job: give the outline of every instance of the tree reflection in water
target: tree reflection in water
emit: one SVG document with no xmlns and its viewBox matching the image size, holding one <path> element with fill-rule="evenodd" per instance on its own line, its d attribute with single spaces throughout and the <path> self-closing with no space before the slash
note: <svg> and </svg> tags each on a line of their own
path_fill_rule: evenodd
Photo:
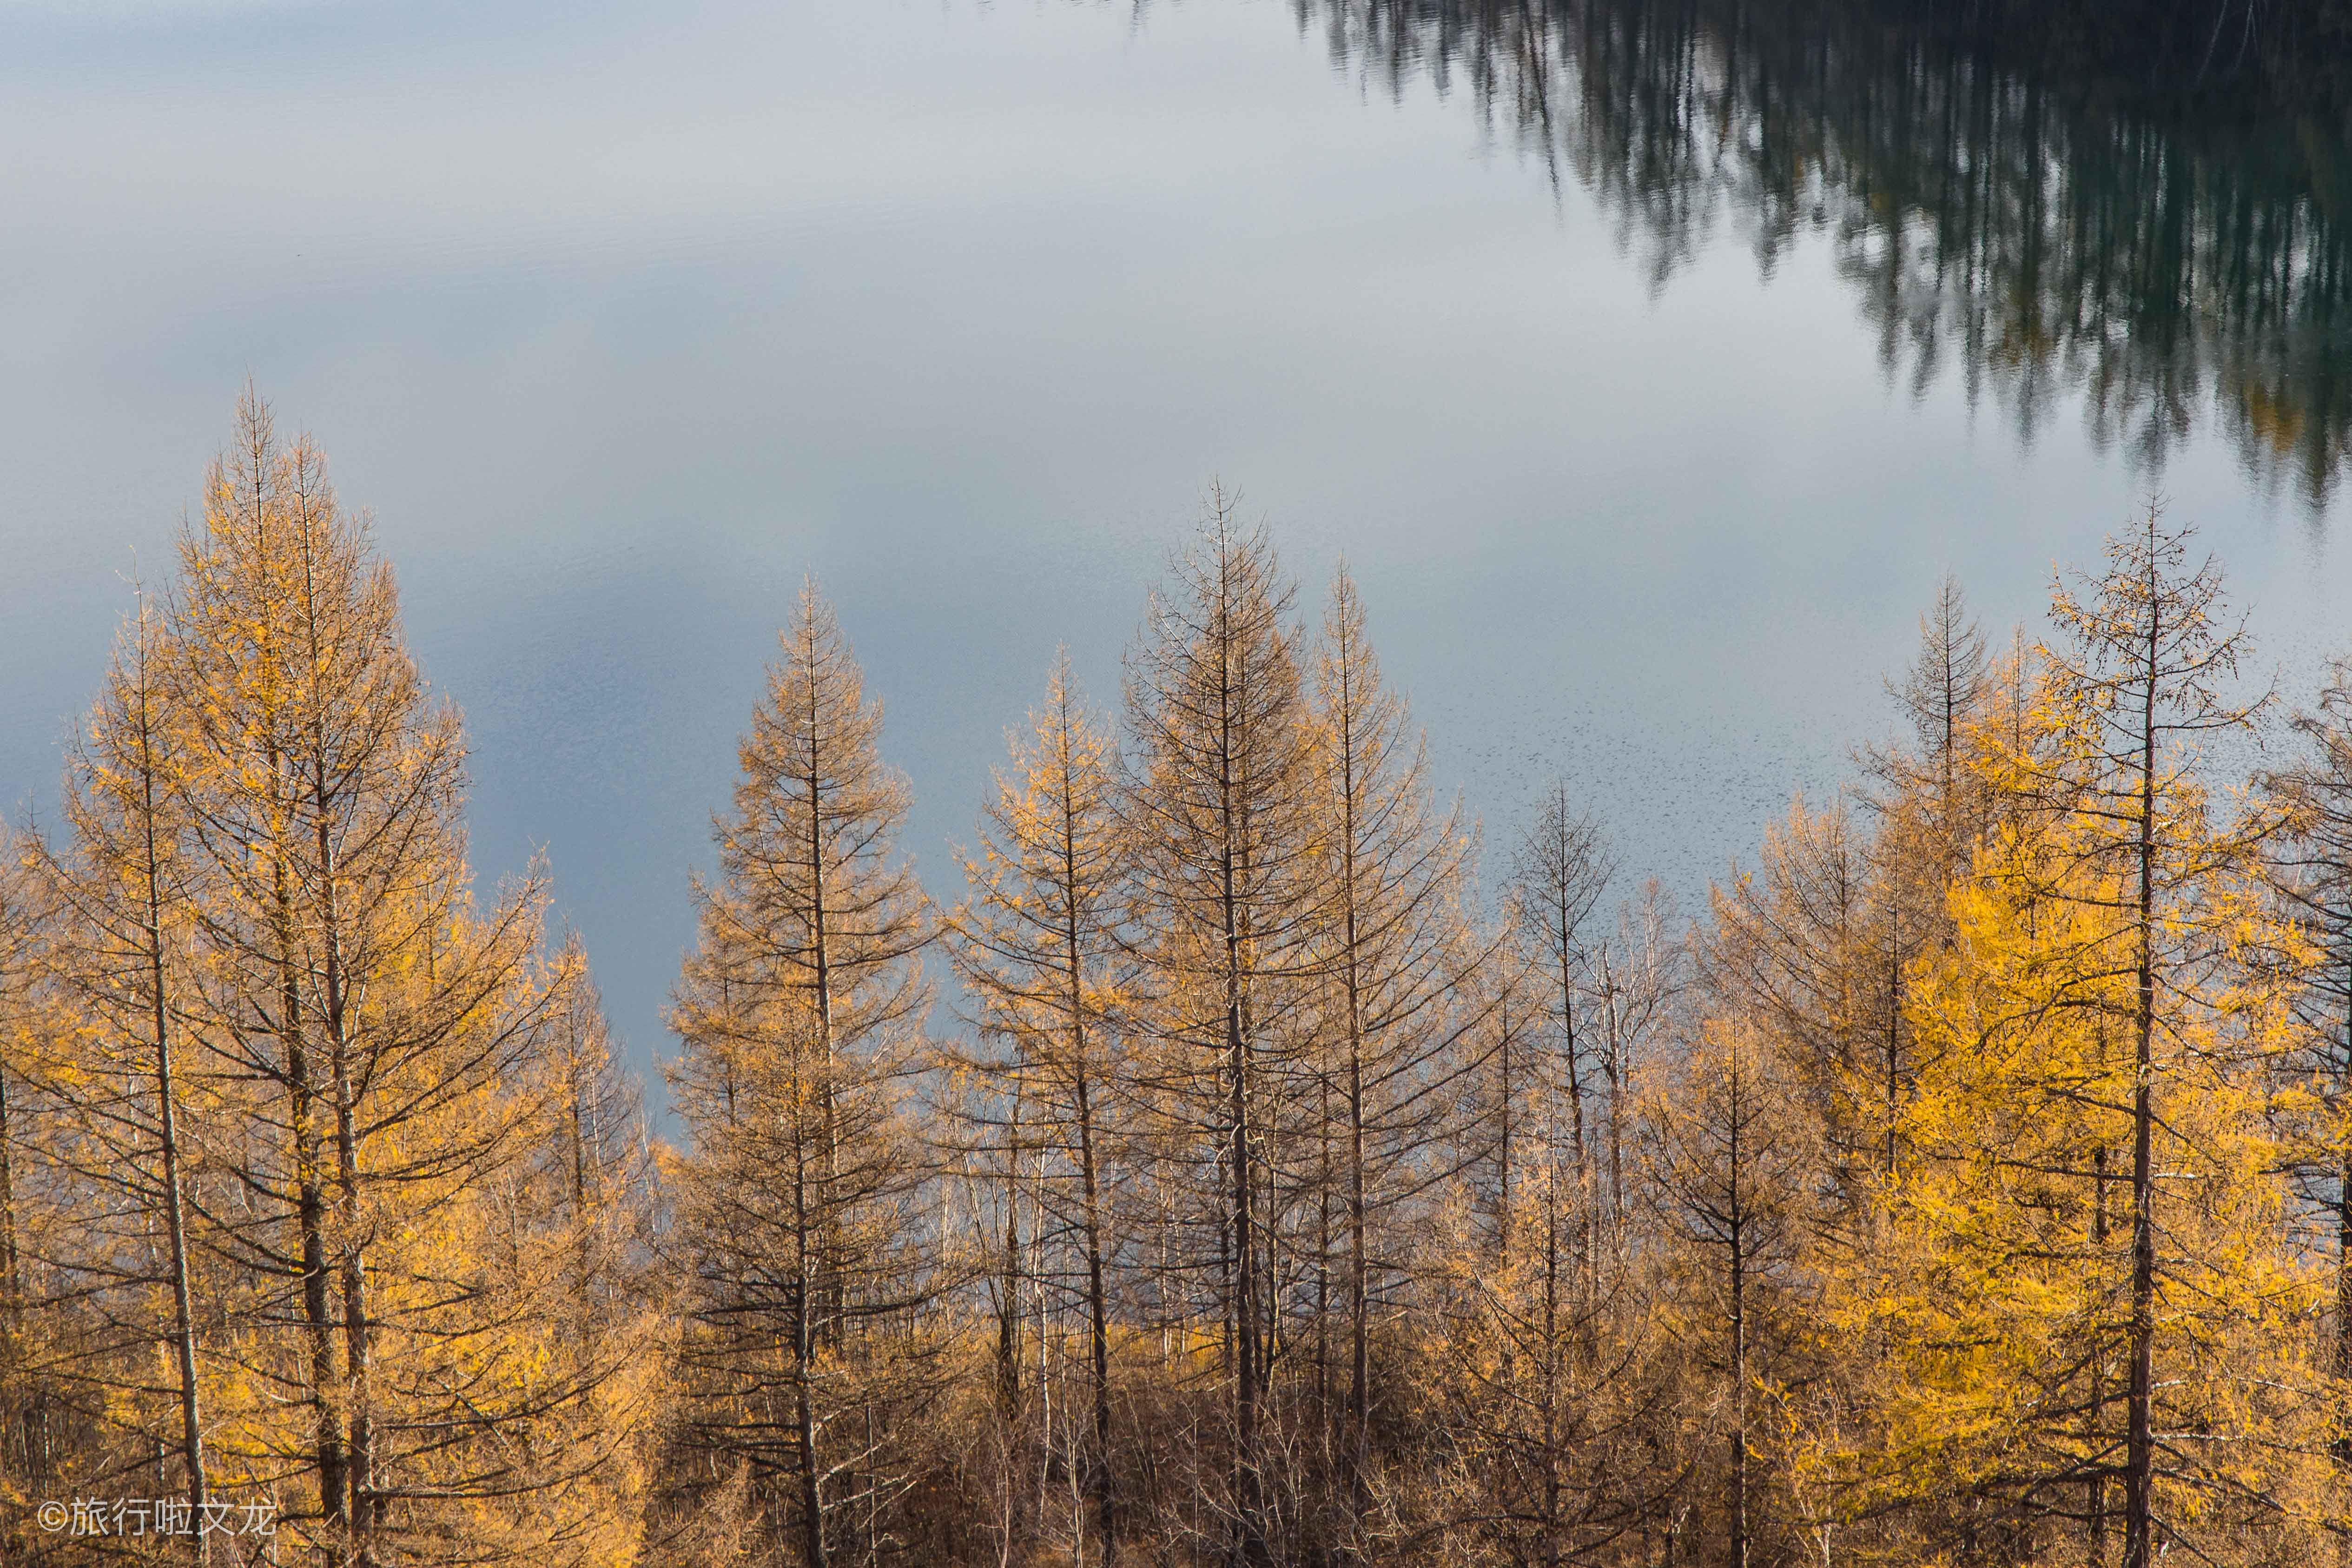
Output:
<svg viewBox="0 0 2352 1568">
<path fill-rule="evenodd" d="M 2326 505 L 2352 442 L 2352 395 L 2346 371 L 2352 145 L 2341 116 L 2118 94 L 2000 68 L 1881 7 L 1745 5 L 1727 0 L 1294 0 L 1299 25 L 1324 34 L 1337 60 L 1391 91 L 1423 78 L 1471 101 L 1610 215 L 1658 287 L 1727 222 L 1768 272 L 1801 233 L 1825 236 L 1893 378 L 1921 389 L 1954 363 L 1973 403 L 1989 389 L 2027 437 L 2078 389 L 2093 439 L 2155 469 L 2206 413 L 2235 445 L 2250 475 L 2269 489 L 2291 484 L 2315 510 Z"/>
</svg>

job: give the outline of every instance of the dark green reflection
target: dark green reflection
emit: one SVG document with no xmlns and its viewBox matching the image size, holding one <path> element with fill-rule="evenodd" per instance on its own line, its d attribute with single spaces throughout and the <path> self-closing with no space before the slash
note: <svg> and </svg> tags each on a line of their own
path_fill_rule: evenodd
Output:
<svg viewBox="0 0 2352 1568">
<path fill-rule="evenodd" d="M 2228 95 L 2155 94 L 2114 76 L 2053 82 L 1992 63 L 1917 7 L 1818 7 L 1717 0 L 1295 0 L 1301 26 L 1322 32 L 1347 68 L 1397 88 L 1423 76 L 1473 101 L 1598 200 L 1660 284 L 1722 223 L 1735 226 L 1765 270 L 1802 230 L 1825 235 L 1892 376 L 1920 386 L 1954 361 L 1973 400 L 1988 389 L 2029 436 L 2073 388 L 2084 393 L 2093 437 L 2155 468 L 2203 416 L 2219 421 L 2256 480 L 2325 505 L 2352 441 L 2352 393 L 2346 372 L 2352 143 L 2341 115 L 2248 105 L 2284 92 L 2257 83 Z"/>
</svg>

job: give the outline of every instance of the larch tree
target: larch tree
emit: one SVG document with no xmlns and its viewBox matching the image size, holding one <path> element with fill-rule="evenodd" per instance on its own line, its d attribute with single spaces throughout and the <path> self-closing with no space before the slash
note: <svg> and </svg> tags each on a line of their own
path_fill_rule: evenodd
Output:
<svg viewBox="0 0 2352 1568">
<path fill-rule="evenodd" d="M 1817 1122 L 1805 1103 L 1800 1079 L 1787 1070 L 1767 1037 L 1742 1020 L 1706 1019 L 1690 1053 L 1652 1093 L 1643 1123 L 1650 1193 L 1679 1264 L 1670 1276 L 1675 1334 L 1715 1377 L 1701 1425 L 1721 1444 L 1719 1470 L 1700 1455 L 1700 1477 L 1720 1479 L 1717 1539 L 1727 1568 L 1749 1568 L 1787 1531 L 1788 1521 L 1770 1512 L 1756 1460 L 1774 1426 L 1759 1407 L 1766 1390 L 1790 1380 L 1794 1322 L 1804 1307 L 1804 1253 L 1816 1223 Z"/>
<path fill-rule="evenodd" d="M 520 1438 L 512 1483 L 516 1501 L 489 1517 L 478 1509 L 470 1546 L 483 1554 L 573 1568 L 628 1568 L 646 1560 L 645 1525 L 675 1342 L 677 1288 L 663 1271 L 658 1230 L 664 1209 L 636 1079 L 623 1067 L 579 938 L 568 938 L 551 957 L 543 983 L 548 999 L 546 1030 L 511 1088 L 527 1108 L 519 1158 L 503 1170 L 477 1242 L 489 1256 L 511 1342 L 530 1346 L 560 1405 L 542 1413 L 509 1407 L 504 1425 Z"/>
<path fill-rule="evenodd" d="M 1952 896 L 1953 945 L 1915 972 L 1908 1005 L 1924 1066 L 1901 1120 L 1903 1162 L 1875 1189 L 1871 1246 L 1831 1275 L 1824 1315 L 1832 1337 L 1874 1347 L 1878 1360 L 1849 1374 L 1863 1413 L 1828 1468 L 1849 1527 L 1876 1516 L 1903 1518 L 1910 1539 L 2016 1556 L 2052 1547 L 2065 1517 L 2079 1519 L 2089 1560 L 2105 1563 L 2104 1525 L 2115 1461 L 2117 1332 L 2129 1272 L 2113 1238 L 2123 1232 L 2120 1185 L 2107 1176 L 2110 1153 L 2128 1144 L 2129 1058 L 2100 1014 L 2119 1000 L 2111 976 L 2102 988 L 2076 960 L 2111 936 L 2111 924 L 2078 904 L 2044 897 L 2027 864 L 2052 853 L 2037 836 L 2010 834 L 1990 845 Z"/>
<path fill-rule="evenodd" d="M 593 1331 L 606 1331 L 635 1315 L 651 1287 L 652 1228 L 659 1214 L 656 1178 L 640 1085 L 622 1062 L 580 937 L 568 937 L 556 955 L 549 981 L 551 1021 L 546 1046 L 533 1065 L 535 1098 L 542 1109 L 531 1179 L 545 1191 L 539 1201 L 549 1219 L 571 1234 L 572 1288 L 580 1292 L 583 1323 Z"/>
<path fill-rule="evenodd" d="M 1594 819 L 1573 807 L 1564 779 L 1553 782 L 1512 858 L 1511 885 L 1520 931 L 1539 961 L 1545 977 L 1544 996 L 1558 1038 L 1572 1143 L 1580 1180 L 1590 1184 L 1592 1174 L 1588 1137 L 1588 1040 L 1580 1039 L 1580 1002 L 1591 953 L 1586 926 L 1615 874 L 1614 856 Z"/>
<path fill-rule="evenodd" d="M 1325 1071 L 1339 1114 L 1318 1117 L 1338 1156 L 1319 1161 L 1322 1189 L 1344 1207 L 1349 1373 L 1340 1457 L 1347 1489 L 1342 1552 L 1354 1560 L 1365 1556 L 1373 1505 L 1374 1328 L 1413 1247 L 1402 1226 L 1414 1205 L 1454 1173 L 1442 1152 L 1455 1143 L 1456 1080 L 1468 1066 L 1463 1048 L 1479 1017 L 1465 1000 L 1479 945 L 1468 928 L 1465 883 L 1475 843 L 1457 806 L 1441 815 L 1431 797 L 1425 750 L 1402 698 L 1384 683 L 1356 585 L 1343 566 L 1333 580 L 1312 687 L 1324 826 L 1319 837 L 1325 889 L 1319 944 L 1331 999 Z M 1324 1221 L 1318 1241 L 1328 1251 L 1330 1225 Z"/>
<path fill-rule="evenodd" d="M 46 887 L 50 917 L 47 963 L 66 1006 L 71 1035 L 59 1077 L 59 1109 L 71 1128 L 56 1146 L 90 1200 L 79 1214 L 70 1267 L 124 1347 L 129 1379 L 110 1405 L 144 1442 L 173 1454 L 191 1519 L 205 1517 L 208 1487 L 190 1192 L 195 1153 L 184 1046 L 190 899 L 176 805 L 183 779 L 163 628 L 144 595 L 121 636 L 103 695 L 68 755 L 62 810 L 68 840 L 57 850 L 33 838 L 32 860 Z M 152 1401 L 142 1352 L 163 1348 L 171 1365 L 165 1399 Z M 210 1562 L 212 1540 L 201 1531 L 192 1539 L 194 1561 Z"/>
<path fill-rule="evenodd" d="M 983 1064 L 1000 1103 L 1020 1108 L 1002 1114 L 996 1127 L 1009 1147 L 1025 1128 L 1025 1148 L 1044 1163 L 1033 1186 L 1062 1264 L 1047 1265 L 1054 1289 L 1082 1303 L 1088 1439 L 1076 1466 L 1092 1502 L 1099 1562 L 1112 1563 L 1118 1551 L 1120 1462 L 1114 1436 L 1111 1379 L 1111 1277 L 1118 1245 L 1111 1183 L 1119 1163 L 1124 1065 L 1119 1027 L 1123 949 L 1118 930 L 1129 868 L 1112 740 L 1082 704 L 1065 650 L 1055 661 L 1044 703 L 1011 742 L 1010 769 L 1000 773 L 982 815 L 980 855 L 964 862 L 970 894 L 950 919 L 955 963 L 979 1000 L 984 1036 L 1004 1041 L 1009 1054 Z M 1070 1542 L 1076 1560 L 1087 1561 L 1084 1533 Z"/>
<path fill-rule="evenodd" d="M 1969 614 L 1958 578 L 1948 572 L 1940 580 L 1930 607 L 1920 618 L 1918 651 L 1900 679 L 1887 681 L 1887 690 L 1913 732 L 1911 750 L 1873 754 L 1874 773 L 1913 784 L 1913 794 L 1923 798 L 1929 822 L 1940 842 L 1964 848 L 1972 833 L 1971 775 L 1965 755 L 1970 731 L 1994 689 L 1994 670 L 1984 633 Z"/>
<path fill-rule="evenodd" d="M 1815 813 L 1799 797 L 1784 823 L 1769 828 L 1754 872 L 1735 868 L 1728 883 L 1712 889 L 1713 929 L 1700 952 L 1707 989 L 1728 1010 L 1771 1039 L 1778 1060 L 1801 1081 L 1822 1119 L 1835 1180 L 1845 1209 L 1857 1212 L 1866 1202 L 1867 1185 L 1883 1165 L 1885 1135 L 1883 1005 L 1874 992 L 1885 975 L 1885 948 L 1869 841 L 1843 798 L 1829 811 Z"/>
<path fill-rule="evenodd" d="M 1469 1045 L 1476 1078 L 1469 1097 L 1474 1114 L 1460 1131 L 1465 1142 L 1456 1159 L 1473 1182 L 1493 1252 L 1507 1251 L 1528 1156 L 1529 1117 L 1524 1106 L 1535 1104 L 1530 1087 L 1538 1082 L 1542 1056 L 1545 977 L 1535 969 L 1507 907 L 1501 924 L 1501 939 L 1491 943 L 1489 961 L 1474 972 L 1469 999 L 1480 1020 Z"/>
<path fill-rule="evenodd" d="M 2301 756 L 2263 781 L 2287 827 L 2273 853 L 2277 884 L 2310 944 L 2309 962 L 2295 1001 L 2308 1043 L 2292 1069 L 2309 1085 L 2312 1105 L 2308 1113 L 2294 1119 L 2289 1151 L 2305 1202 L 2324 1219 L 2322 1245 L 2332 1254 L 2332 1320 L 2325 1367 L 2333 1384 L 2329 1448 L 2338 1468 L 2352 1479 L 2352 658 L 2334 659 L 2315 707 L 2296 714 L 2292 724 L 2305 743 Z M 2339 1561 L 2352 1563 L 2352 1521 L 2336 1523 Z"/>
<path fill-rule="evenodd" d="M 1980 723 L 1999 688 L 1985 637 L 1970 616 L 1958 579 L 1947 573 L 1920 623 L 1918 650 L 1900 679 L 1887 681 L 1887 691 L 1910 732 L 1909 742 L 1866 748 L 1858 756 L 1869 778 L 1858 797 L 1875 828 L 1861 847 L 1862 901 L 1853 954 L 1851 1080 L 1843 1088 L 1856 1138 L 1874 1145 L 1876 1174 L 1892 1175 L 1899 1158 L 1899 1123 L 1916 1068 L 1906 1007 L 1908 966 L 1951 940 L 1947 892 L 1989 827 L 1993 797 L 1972 757 Z"/>
<path fill-rule="evenodd" d="M 1299 1184 L 1284 1176 L 1312 1033 L 1322 900 L 1316 838 L 1320 816 L 1314 738 L 1292 616 L 1293 595 L 1264 529 L 1241 522 L 1234 496 L 1213 488 L 1196 541 L 1173 563 L 1171 584 L 1153 596 L 1143 637 L 1128 660 L 1127 696 L 1132 775 L 1123 792 L 1137 868 L 1131 906 L 1145 983 L 1151 1100 L 1179 1161 L 1197 1246 L 1183 1265 L 1195 1281 L 1205 1276 L 1224 1335 L 1227 1439 L 1219 1487 L 1202 1499 L 1223 1549 L 1251 1568 L 1283 1560 L 1274 1489 L 1291 1476 L 1272 1465 L 1268 1426 L 1276 1363 L 1286 1346 L 1285 1272 L 1298 1258 L 1289 1206 Z"/>
<path fill-rule="evenodd" d="M 2132 1058 L 2127 1199 L 2130 1270 L 2123 1495 L 2123 1568 L 2151 1568 L 2160 1545 L 2159 1469 L 2202 1470 L 2217 1450 L 2159 1433 L 2156 1356 L 2160 1319 L 2173 1316 L 2182 1287 L 2200 1289 L 2160 1258 L 2159 1101 L 2179 1085 L 2215 1098 L 2226 1085 L 2210 1081 L 2213 1066 L 2228 1067 L 2230 1046 L 2274 1048 L 2264 1039 L 2230 1038 L 2240 1023 L 2260 1032 L 2271 1020 L 2246 1017 L 2228 965 L 2243 942 L 2242 879 L 2265 826 L 2261 818 L 2216 823 L 2198 775 L 2200 742 L 2210 734 L 2250 731 L 2268 698 L 2240 700 L 2231 690 L 2246 645 L 2242 628 L 2226 624 L 2221 573 L 2211 558 L 2190 566 L 2188 531 L 2166 530 L 2153 503 L 2140 522 L 2109 542 L 2105 572 L 2076 589 L 2057 588 L 2052 616 L 2066 639 L 2047 654 L 2047 696 L 2063 716 L 2057 764 L 2040 782 L 2063 799 L 2072 858 L 2093 880 L 2078 894 L 2114 915 L 2120 951 L 2100 955 L 2133 976 L 2123 1024 Z M 2210 1263 L 2190 1256 L 2180 1264 L 2200 1273 Z"/>
<path fill-rule="evenodd" d="M 1855 1444 L 1845 1478 L 1859 1509 L 1908 1508 L 1925 1538 L 1969 1551 L 2047 1552 L 2072 1535 L 2089 1561 L 2105 1562 L 2114 1535 L 2127 1566 L 2144 1568 L 2168 1548 L 2289 1551 L 2296 1525 L 2280 1500 L 2302 1497 L 2297 1323 L 2309 1310 L 2309 1286 L 2288 1245 L 2269 1075 L 2293 1037 L 2279 954 L 2298 945 L 2263 897 L 2255 853 L 2268 823 L 2260 812 L 2218 821 L 2199 771 L 2198 736 L 2245 728 L 2253 711 L 2226 696 L 2242 645 L 2221 626 L 2219 570 L 2186 567 L 2186 542 L 2150 517 L 2109 547 L 2108 571 L 2080 594 L 2061 587 L 2053 615 L 2065 637 L 2041 655 L 2029 701 L 1982 721 L 1976 748 L 1992 826 L 1950 896 L 1951 942 L 1915 969 L 1906 1007 L 1920 1068 L 1902 1120 L 1904 1158 L 1877 1191 L 1874 1246 L 1835 1279 L 1825 1320 L 1850 1340 L 1879 1345 L 1875 1426 Z"/>
<path fill-rule="evenodd" d="M 47 921 L 37 915 L 31 878 L 14 836 L 0 823 L 0 1039 L 13 1040 L 15 1031 L 25 1027 L 31 1006 L 33 975 Z M 21 1311 L 17 1270 L 14 1169 L 10 1154 L 12 1121 L 6 1077 L 0 1076 L 0 1307 L 14 1322 Z M 14 1051 L 0 1060 L 0 1075 L 14 1066 L 17 1056 Z"/>
<path fill-rule="evenodd" d="M 235 1363 L 238 1404 L 222 1408 L 222 1458 L 277 1497 L 303 1547 L 337 1564 L 498 1559 L 542 1552 L 571 1525 L 541 1516 L 565 1464 L 517 1465 L 524 1433 L 535 1449 L 571 1431 L 598 1373 L 552 1353 L 566 1336 L 556 1300 L 498 1269 L 499 1251 L 483 1244 L 509 1176 L 527 1155 L 545 1107 L 525 1091 L 552 1016 L 541 946 L 544 887 L 536 870 L 486 909 L 476 902 L 464 836 L 464 744 L 455 710 L 431 692 L 402 639 L 397 590 L 362 518 L 339 506 L 314 444 L 280 441 L 267 406 L 248 392 L 234 440 L 208 475 L 203 518 L 184 527 L 167 640 L 184 751 L 173 805 L 184 826 L 192 940 L 202 956 L 188 1009 L 205 1077 L 234 1088 L 236 1136 L 217 1152 L 236 1193 L 208 1232 L 242 1285 L 238 1333 L 218 1348 Z"/>
<path fill-rule="evenodd" d="M 54 1045 L 51 1006 L 39 984 L 52 923 L 37 878 L 16 836 L 0 824 L 0 1551 L 30 1561 L 39 1542 L 30 1514 L 59 1474 L 61 1374 L 70 1373 L 82 1352 L 61 1321 L 65 1313 L 46 1301 L 39 1258 L 54 1248 L 50 1234 L 60 1226 L 52 1154 L 40 1132 L 55 1127 L 55 1107 L 40 1091 Z"/>
<path fill-rule="evenodd" d="M 714 824 L 720 878 L 695 889 L 700 929 L 676 990 L 671 1019 L 685 1048 L 670 1072 L 676 1106 L 695 1141 L 678 1173 L 677 1248 L 690 1275 L 685 1364 L 698 1486 L 720 1486 L 744 1468 L 756 1503 L 774 1516 L 774 1551 L 794 1552 L 808 1568 L 899 1551 L 897 1504 L 919 1480 L 918 1426 L 937 1389 L 935 1345 L 922 1314 L 935 1289 L 936 1259 L 921 1211 L 930 1166 L 911 1119 L 912 1079 L 928 1064 L 922 1025 L 932 994 L 919 961 L 935 922 L 912 871 L 895 847 L 910 794 L 878 752 L 881 719 L 830 606 L 807 584 L 740 749 L 733 810 Z"/>
<path fill-rule="evenodd" d="M 1607 1091 L 1605 1150 L 1611 1237 L 1622 1250 L 1628 1239 L 1623 1233 L 1627 1198 L 1632 1082 L 1667 1047 L 1686 984 L 1687 934 L 1675 929 L 1675 901 L 1662 882 L 1654 877 L 1645 881 L 1637 898 L 1620 903 L 1615 932 L 1595 943 L 1591 974 L 1589 1013 Z"/>
<path fill-rule="evenodd" d="M 1472 1282 L 1469 1346 L 1492 1346 L 1465 1369 L 1489 1413 L 1474 1424 L 1500 1464 L 1489 1485 L 1498 1501 L 1488 1505 L 1513 1524 L 1499 1536 L 1537 1563 L 1556 1563 L 1585 1547 L 1588 1531 L 1612 1537 L 1624 1527 L 1615 1489 L 1578 1474 L 1607 1453 L 1605 1403 L 1589 1384 L 1612 1327 L 1611 1300 L 1622 1284 L 1622 1254 L 1596 1245 L 1600 1223 L 1622 1200 L 1598 1189 L 1591 1142 L 1598 1117 L 1591 1068 L 1597 1052 L 1583 1013 L 1594 954 L 1589 925 L 1616 872 L 1614 856 L 1596 819 L 1573 806 L 1564 780 L 1554 780 L 1510 859 L 1507 921 L 1528 997 L 1544 1026 L 1511 1092 L 1520 1135 L 1510 1171 L 1516 1189 L 1506 1207 L 1504 1266 L 1493 1279 Z"/>
<path fill-rule="evenodd" d="M 1654 1282 L 1647 1259 L 1627 1247 L 1580 1252 L 1591 1231 L 1590 1174 L 1574 1136 L 1574 1107 L 1557 1033 L 1531 1026 L 1544 1016 L 1540 1003 L 1528 1008 L 1529 1025 L 1513 1020 L 1510 976 L 1480 1037 L 1493 1061 L 1523 1028 L 1509 1087 L 1511 1149 L 1507 1183 L 1471 1195 L 1474 1205 L 1500 1211 L 1491 1224 L 1457 1211 L 1452 1237 L 1432 1261 L 1439 1285 L 1420 1399 L 1434 1413 L 1460 1479 L 1444 1503 L 1444 1533 L 1475 1562 L 1496 1561 L 1534 1568 L 1598 1559 L 1631 1543 L 1664 1502 L 1678 1462 L 1672 1443 L 1662 1445 L 1664 1391 L 1644 1351 L 1655 1327 L 1649 1310 Z M 1507 945 L 1496 963 L 1513 962 Z"/>
</svg>

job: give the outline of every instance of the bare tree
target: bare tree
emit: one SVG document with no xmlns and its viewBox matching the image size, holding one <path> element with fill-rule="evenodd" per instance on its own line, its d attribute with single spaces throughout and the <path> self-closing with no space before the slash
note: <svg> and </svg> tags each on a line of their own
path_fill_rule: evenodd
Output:
<svg viewBox="0 0 2352 1568">
<path fill-rule="evenodd" d="M 1607 1093 L 1607 1197 L 1613 1239 L 1622 1247 L 1627 1196 L 1626 1151 L 1632 1084 L 1654 1056 L 1666 1048 L 1685 984 L 1685 934 L 1674 929 L 1675 915 L 1674 897 L 1656 878 L 1645 880 L 1638 899 L 1620 903 L 1616 933 L 1596 944 L 1590 987 L 1590 1005 Z"/>
<path fill-rule="evenodd" d="M 1970 776 L 1963 760 L 1970 730 L 1993 689 L 1993 674 L 1986 637 L 1971 616 L 1958 579 L 1948 572 L 1940 580 L 1929 609 L 1921 616 L 1919 649 L 1901 679 L 1887 681 L 1887 692 L 1912 730 L 1915 751 L 1872 753 L 1874 773 L 1911 776 L 1929 786 L 1935 826 L 1948 842 L 1964 842 L 1970 815 L 1964 798 Z"/>
<path fill-rule="evenodd" d="M 1586 1108 L 1586 1042 L 1579 1038 L 1580 998 L 1591 956 L 1585 926 L 1615 875 L 1615 859 L 1596 820 L 1574 808 L 1564 780 L 1554 781 L 1511 861 L 1511 888 L 1520 930 L 1539 957 L 1548 979 L 1548 1004 L 1559 1040 L 1573 1146 L 1582 1179 L 1591 1177 Z"/>
</svg>

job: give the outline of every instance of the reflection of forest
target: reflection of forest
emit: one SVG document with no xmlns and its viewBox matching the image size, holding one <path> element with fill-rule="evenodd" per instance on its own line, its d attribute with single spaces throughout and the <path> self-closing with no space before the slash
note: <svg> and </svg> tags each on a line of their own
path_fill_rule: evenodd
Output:
<svg viewBox="0 0 2352 1568">
<path fill-rule="evenodd" d="M 2083 392 L 2093 436 L 2154 466 L 2208 409 L 2264 483 L 2291 481 L 2315 506 L 2325 501 L 2352 444 L 2352 382 L 2343 367 L 2352 286 L 2344 226 L 2352 198 L 2352 142 L 2339 116 L 2115 106 L 2082 90 L 2034 82 L 1875 14 L 1713 0 L 1297 0 L 1302 25 L 1323 32 L 1351 68 L 1398 86 L 1419 74 L 1475 99 L 1621 221 L 1627 242 L 1663 282 L 1719 220 L 1734 224 L 1766 269 L 1801 230 L 1825 234 L 1895 375 L 1921 385 L 1953 361 L 1973 397 L 1988 387 L 2029 434 L 2072 388 Z"/>
</svg>

